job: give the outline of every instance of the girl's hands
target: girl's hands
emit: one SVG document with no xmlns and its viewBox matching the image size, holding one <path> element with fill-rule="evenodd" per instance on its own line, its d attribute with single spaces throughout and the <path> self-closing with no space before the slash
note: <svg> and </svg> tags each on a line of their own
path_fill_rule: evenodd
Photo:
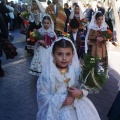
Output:
<svg viewBox="0 0 120 120">
<path fill-rule="evenodd" d="M 103 40 L 103 38 L 101 37 L 97 37 L 97 41 L 100 42 L 104 41 Z"/>
<path fill-rule="evenodd" d="M 42 46 L 46 47 L 47 46 L 46 42 L 42 40 L 41 40 L 36 41 L 42 45 Z"/>
<path fill-rule="evenodd" d="M 76 98 L 80 96 L 81 95 L 83 95 L 83 92 L 80 90 L 74 87 L 70 87 L 69 86 L 68 91 L 73 98 Z"/>
<path fill-rule="evenodd" d="M 70 105 L 74 102 L 74 98 L 72 97 L 66 97 L 66 98 L 62 106 L 65 106 Z"/>
</svg>

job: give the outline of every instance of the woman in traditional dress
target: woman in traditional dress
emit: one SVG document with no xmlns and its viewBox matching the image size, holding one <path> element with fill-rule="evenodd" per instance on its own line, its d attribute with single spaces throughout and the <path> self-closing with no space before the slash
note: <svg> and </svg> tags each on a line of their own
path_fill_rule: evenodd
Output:
<svg viewBox="0 0 120 120">
<path fill-rule="evenodd" d="M 50 47 L 52 43 L 56 38 L 56 35 L 54 31 L 54 24 L 50 16 L 50 15 L 47 14 L 43 17 L 42 22 L 42 28 L 38 29 L 38 31 L 42 36 L 43 40 L 38 40 L 36 44 L 35 43 L 34 52 L 34 56 L 32 60 L 30 68 L 29 73 L 33 75 L 39 76 L 41 72 L 45 65 L 46 61 L 49 56 Z"/>
<path fill-rule="evenodd" d="M 67 18 L 64 10 L 62 6 L 61 5 L 58 0 L 52 0 L 52 3 L 49 5 L 48 6 L 46 9 L 46 13 L 50 15 L 54 23 L 55 27 L 54 29 L 58 37 L 61 33 L 62 32 L 64 32 L 66 18 Z"/>
<path fill-rule="evenodd" d="M 106 31 L 108 26 L 107 25 L 105 22 L 105 18 L 101 11 L 99 11 L 95 13 L 92 18 L 91 23 L 90 22 L 88 29 L 89 27 L 85 40 L 85 52 L 90 54 L 92 54 L 90 55 L 94 57 L 97 56 L 102 59 L 100 61 L 100 66 L 103 67 L 107 75 L 108 75 L 108 60 L 107 49 L 106 45 L 108 40 L 103 36 L 101 34 L 102 31 Z"/>
<path fill-rule="evenodd" d="M 51 52 L 50 56 L 37 82 L 37 96 L 38 108 L 39 110 L 37 114 L 37 120 L 100 120 L 100 118 L 97 112 L 97 111 L 91 101 L 86 97 L 88 93 L 87 91 L 83 89 L 79 89 L 78 80 L 81 70 L 79 62 L 77 55 L 76 50 L 71 40 L 65 37 L 59 37 L 54 43 L 51 48 L 50 52 Z"/>
<path fill-rule="evenodd" d="M 85 19 L 85 17 L 82 11 L 83 10 L 81 10 L 79 5 L 76 5 L 72 11 L 72 12 L 69 18 L 70 19 L 69 22 L 69 24 L 71 20 L 75 17 L 78 21 L 80 23 L 81 23 L 81 20 Z M 86 27 L 82 26 L 80 25 L 82 24 L 79 24 L 79 29 L 84 29 Z M 71 29 L 69 25 L 69 27 L 69 32 Z"/>
<path fill-rule="evenodd" d="M 32 2 L 31 11 L 30 9 L 29 23 L 30 23 L 27 34 L 27 41 L 26 50 L 33 50 L 34 48 L 35 41 L 30 38 L 30 31 L 31 33 L 34 29 L 38 29 L 41 28 L 41 23 L 43 16 L 45 12 L 44 8 L 43 7 L 39 1 L 37 0 L 33 0 Z"/>
</svg>

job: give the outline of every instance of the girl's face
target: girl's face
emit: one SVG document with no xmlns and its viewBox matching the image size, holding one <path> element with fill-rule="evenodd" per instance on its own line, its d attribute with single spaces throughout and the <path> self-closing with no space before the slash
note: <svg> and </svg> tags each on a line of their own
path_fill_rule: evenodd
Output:
<svg viewBox="0 0 120 120">
<path fill-rule="evenodd" d="M 103 21 L 103 16 L 101 16 L 97 18 L 96 21 L 97 25 L 100 25 L 98 26 L 102 25 Z"/>
<path fill-rule="evenodd" d="M 55 52 L 53 54 L 54 59 L 56 63 L 59 67 L 63 67 L 64 68 L 68 66 L 71 62 L 74 54 L 73 53 L 72 48 L 63 48 L 57 47 L 59 48 L 56 48 Z"/>
<path fill-rule="evenodd" d="M 64 4 L 64 8 L 67 8 L 66 4 Z"/>
<path fill-rule="evenodd" d="M 79 14 L 79 7 L 75 7 L 75 13 L 78 14 Z"/>
<path fill-rule="evenodd" d="M 44 21 L 43 19 L 43 25 L 46 30 L 49 29 L 51 24 L 50 20 L 45 19 Z"/>
<path fill-rule="evenodd" d="M 33 1 L 32 6 L 33 9 L 38 9 L 38 7 L 35 1 L 34 3 Z"/>
</svg>

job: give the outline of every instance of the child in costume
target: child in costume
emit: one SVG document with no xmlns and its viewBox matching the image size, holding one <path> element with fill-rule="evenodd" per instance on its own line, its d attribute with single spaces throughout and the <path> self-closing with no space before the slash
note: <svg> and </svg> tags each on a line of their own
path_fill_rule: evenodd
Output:
<svg viewBox="0 0 120 120">
<path fill-rule="evenodd" d="M 29 51 L 30 49 L 30 51 L 34 49 L 35 40 L 32 39 L 30 35 L 30 31 L 31 32 L 35 29 L 40 29 L 41 27 L 41 23 L 43 16 L 45 12 L 45 11 L 41 3 L 37 0 L 32 0 L 31 9 L 29 11 L 29 15 L 30 13 L 29 18 L 29 25 L 27 33 L 26 40 L 27 44 L 25 48 L 27 48 L 25 49 Z"/>
<path fill-rule="evenodd" d="M 85 18 L 84 14 L 83 14 L 82 10 L 78 4 L 76 5 L 75 5 L 74 9 L 73 9 L 69 18 L 69 24 L 73 18 L 76 18 L 78 20 L 79 24 L 79 29 L 85 29 L 85 26 L 81 26 L 81 20 L 84 20 Z M 69 26 L 69 32 L 71 29 L 70 24 Z"/>
<path fill-rule="evenodd" d="M 39 110 L 37 114 L 37 120 L 100 120 L 100 118 L 97 111 L 92 103 L 87 97 L 88 92 L 87 91 L 83 89 L 79 89 L 78 79 L 80 74 L 81 70 L 80 66 L 75 47 L 71 40 L 65 37 L 59 37 L 53 44 L 50 51 L 50 55 L 49 60 L 43 70 L 37 82 L 37 96 L 38 108 Z"/>
<path fill-rule="evenodd" d="M 54 31 L 54 26 L 53 22 L 51 18 L 47 13 L 43 18 L 42 23 L 42 28 L 41 28 L 38 30 L 39 32 L 42 36 L 43 40 L 38 40 L 36 44 L 35 45 L 34 52 L 34 56 L 32 60 L 29 73 L 33 75 L 35 75 L 39 76 L 42 70 L 42 69 L 45 65 L 47 59 L 49 55 L 50 47 L 52 43 L 56 38 L 56 35 Z"/>
<path fill-rule="evenodd" d="M 80 29 L 79 28 L 79 23 L 77 19 L 75 18 L 73 18 L 70 23 L 71 31 L 69 31 L 70 37 L 70 38 L 74 44 L 76 48 L 77 52 L 79 58 L 83 58 L 83 56 L 85 52 L 85 41 L 84 30 Z"/>
</svg>

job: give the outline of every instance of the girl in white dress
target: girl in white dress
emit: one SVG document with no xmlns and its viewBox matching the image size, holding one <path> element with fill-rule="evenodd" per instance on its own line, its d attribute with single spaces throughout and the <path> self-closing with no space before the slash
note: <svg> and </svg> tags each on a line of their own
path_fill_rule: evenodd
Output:
<svg viewBox="0 0 120 120">
<path fill-rule="evenodd" d="M 78 80 L 80 73 L 81 70 L 79 62 L 77 55 L 76 50 L 71 40 L 65 37 L 60 37 L 55 41 L 51 47 L 51 53 L 47 63 L 38 79 L 37 84 L 37 97 L 38 107 L 37 120 L 100 120 L 100 118 L 96 109 L 92 103 L 87 97 L 88 93 L 87 91 L 83 89 L 79 89 Z"/>
<path fill-rule="evenodd" d="M 39 76 L 42 70 L 42 66 L 43 68 L 45 64 L 48 57 L 50 53 L 49 54 L 50 50 L 50 47 L 52 43 L 56 38 L 56 35 L 54 31 L 54 26 L 53 22 L 51 18 L 47 13 L 43 18 L 42 23 L 42 28 L 38 29 L 39 32 L 42 36 L 43 40 L 38 40 L 36 44 L 35 43 L 34 53 L 34 57 L 33 57 L 29 71 L 30 74 Z"/>
</svg>

